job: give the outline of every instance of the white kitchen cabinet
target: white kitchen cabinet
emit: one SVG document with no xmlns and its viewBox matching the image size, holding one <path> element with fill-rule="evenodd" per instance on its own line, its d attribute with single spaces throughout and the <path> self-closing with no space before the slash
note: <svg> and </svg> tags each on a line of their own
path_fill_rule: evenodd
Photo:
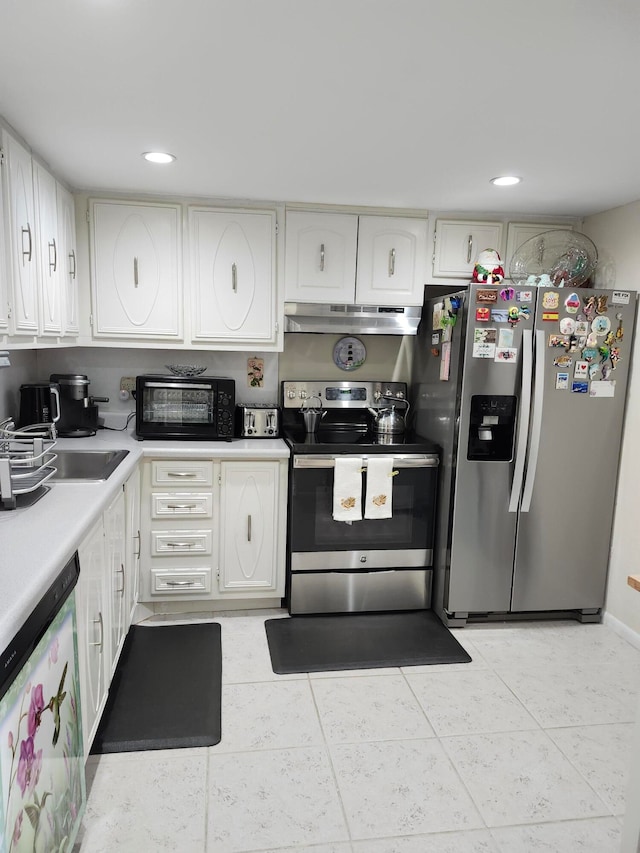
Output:
<svg viewBox="0 0 640 853">
<path fill-rule="evenodd" d="M 264 349 L 274 346 L 278 340 L 276 262 L 276 213 L 272 210 L 245 210 L 199 207 L 189 207 L 189 232 L 191 244 L 192 343 L 197 344 L 216 343 L 226 350 L 258 346 Z"/>
<path fill-rule="evenodd" d="M 284 593 L 284 570 L 279 539 L 280 485 L 278 461 L 222 461 L 221 466 L 220 538 L 220 570 L 219 588 L 222 593 L 261 593 L 270 592 L 281 597 Z"/>
<path fill-rule="evenodd" d="M 293 302 L 322 303 L 352 303 L 354 299 L 358 229 L 358 216 L 354 214 L 344 214 L 308 211 L 288 210 L 286 214 L 285 247 L 285 300 Z"/>
<path fill-rule="evenodd" d="M 7 253 L 7 237 L 5 213 L 5 209 L 4 205 L 6 180 L 5 175 L 5 169 L 1 167 L 3 162 L 2 150 L 0 148 L 0 337 L 4 336 L 8 333 L 9 327 L 9 299 L 8 290 L 7 267 L 8 260 Z"/>
<path fill-rule="evenodd" d="M 109 648 L 109 608 L 103 522 L 101 518 L 79 547 L 80 573 L 77 588 L 77 612 L 79 669 L 85 754 L 88 755 L 106 701 L 110 675 Z"/>
<path fill-rule="evenodd" d="M 43 336 L 60 336 L 62 332 L 63 304 L 63 294 L 61 270 L 62 259 L 58 225 L 57 196 L 56 180 L 40 163 L 33 162 L 33 177 L 36 211 L 36 234 L 39 306 L 39 334 Z"/>
<path fill-rule="evenodd" d="M 125 522 L 126 540 L 125 570 L 126 592 L 125 618 L 126 616 L 125 634 L 131 624 L 135 608 L 139 598 L 140 529 L 141 499 L 141 475 L 139 465 L 125 483 L 125 500 L 126 518 Z"/>
<path fill-rule="evenodd" d="M 507 247 L 504 260 L 503 267 L 505 271 L 505 276 L 509 278 L 509 269 L 511 261 L 515 252 L 522 244 L 528 240 L 541 235 L 545 232 L 551 230 L 573 230 L 573 225 L 565 223 L 525 223 L 509 222 L 507 228 Z M 539 243 L 539 251 L 544 254 L 544 239 L 542 238 Z"/>
<path fill-rule="evenodd" d="M 56 194 L 59 246 L 59 271 L 62 300 L 62 332 L 64 336 L 76 337 L 79 333 L 78 292 L 77 265 L 77 252 L 74 199 L 70 192 L 57 182 Z"/>
<path fill-rule="evenodd" d="M 31 154 L 3 128 L 2 133 L 2 150 L 5 173 L 5 202 L 8 263 L 7 267 L 9 299 L 9 331 L 11 335 L 21 335 L 36 336 L 39 331 L 37 269 L 36 227 Z"/>
<path fill-rule="evenodd" d="M 125 519 L 126 515 L 124 486 L 103 514 L 105 545 L 105 560 L 108 583 L 110 610 L 109 617 L 109 667 L 109 680 L 113 673 L 128 629 L 127 620 L 126 533 Z"/>
<path fill-rule="evenodd" d="M 401 217 L 359 216 L 357 270 L 355 300 L 357 304 L 400 306 L 422 305 L 426 278 L 427 242 L 427 223 L 425 219 Z"/>
<path fill-rule="evenodd" d="M 90 203 L 92 291 L 92 334 L 95 339 L 112 339 L 181 341 L 183 336 L 183 301 L 181 267 L 181 205 L 176 205 L 92 199 Z"/>
<path fill-rule="evenodd" d="M 399 306 L 422 305 L 426 271 L 427 249 L 427 220 L 423 218 L 363 215 L 289 210 L 286 219 L 285 280 L 285 300 L 294 302 L 340 303 Z"/>
<path fill-rule="evenodd" d="M 469 221 L 440 219 L 436 221 L 434 254 L 433 259 L 433 277 L 450 277 L 470 280 L 479 252 L 489 248 L 494 249 L 502 255 L 503 223 L 492 221 Z"/>
</svg>

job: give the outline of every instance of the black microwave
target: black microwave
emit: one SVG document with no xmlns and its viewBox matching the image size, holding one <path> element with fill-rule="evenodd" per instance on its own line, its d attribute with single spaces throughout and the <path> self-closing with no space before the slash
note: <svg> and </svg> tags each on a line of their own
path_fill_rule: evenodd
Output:
<svg viewBox="0 0 640 853">
<path fill-rule="evenodd" d="M 141 439 L 231 440 L 234 433 L 235 383 L 233 379 L 204 376 L 142 375 L 136 377 L 136 436 Z"/>
</svg>

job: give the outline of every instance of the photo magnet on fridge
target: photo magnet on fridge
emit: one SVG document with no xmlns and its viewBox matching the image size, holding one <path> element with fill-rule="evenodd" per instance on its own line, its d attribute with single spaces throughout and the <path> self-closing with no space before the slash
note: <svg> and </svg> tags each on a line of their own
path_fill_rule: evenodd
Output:
<svg viewBox="0 0 640 853">
<path fill-rule="evenodd" d="M 583 393 L 587 394 L 589 390 L 589 383 L 587 382 L 574 381 L 571 388 L 572 392 L 579 393 Z"/>
<path fill-rule="evenodd" d="M 555 386 L 556 390 L 567 390 L 569 386 L 569 374 L 565 372 L 557 373 Z"/>
</svg>

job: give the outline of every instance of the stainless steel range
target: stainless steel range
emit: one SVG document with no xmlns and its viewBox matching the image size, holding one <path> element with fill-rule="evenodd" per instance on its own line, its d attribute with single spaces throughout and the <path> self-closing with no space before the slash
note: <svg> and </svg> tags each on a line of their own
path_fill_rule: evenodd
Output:
<svg viewBox="0 0 640 853">
<path fill-rule="evenodd" d="M 290 614 L 418 609 L 430 607 L 435 506 L 439 453 L 437 445 L 404 427 L 407 388 L 404 382 L 348 382 L 284 381 L 281 387 L 283 435 L 291 449 L 287 563 L 287 601 Z M 355 460 L 346 464 L 352 471 L 353 495 L 345 503 L 356 512 L 357 520 L 344 519 L 336 510 L 345 464 L 336 460 Z"/>
</svg>

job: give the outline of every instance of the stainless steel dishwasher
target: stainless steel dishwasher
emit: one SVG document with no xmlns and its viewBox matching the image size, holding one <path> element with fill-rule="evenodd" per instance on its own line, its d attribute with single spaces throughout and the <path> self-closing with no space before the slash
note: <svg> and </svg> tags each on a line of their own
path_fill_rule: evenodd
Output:
<svg viewBox="0 0 640 853">
<path fill-rule="evenodd" d="M 0 852 L 71 851 L 84 811 L 86 797 L 77 650 L 75 599 L 74 589 L 79 575 L 79 562 L 77 552 L 63 568 L 0 658 Z"/>
</svg>

